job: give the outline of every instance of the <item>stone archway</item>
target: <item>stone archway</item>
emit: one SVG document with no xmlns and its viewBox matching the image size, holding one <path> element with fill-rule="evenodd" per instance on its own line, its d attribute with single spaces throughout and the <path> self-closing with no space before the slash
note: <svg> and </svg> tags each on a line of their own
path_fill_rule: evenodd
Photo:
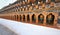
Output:
<svg viewBox="0 0 60 35">
<path fill-rule="evenodd" d="M 31 16 L 27 15 L 27 21 L 30 21 L 30 17 Z"/>
<path fill-rule="evenodd" d="M 23 15 L 23 21 L 25 21 L 25 15 Z"/>
<path fill-rule="evenodd" d="M 32 22 L 36 22 L 36 17 L 34 13 L 32 16 Z"/>
<path fill-rule="evenodd" d="M 42 14 L 41 13 L 38 17 L 38 22 L 41 24 L 45 23 L 44 22 L 44 15 Z"/>
<path fill-rule="evenodd" d="M 47 15 L 46 19 L 46 23 L 49 25 L 53 25 L 54 24 L 54 20 L 55 16 L 51 13 L 48 15 Z"/>
<path fill-rule="evenodd" d="M 20 21 L 22 21 L 22 16 L 20 14 Z"/>
</svg>

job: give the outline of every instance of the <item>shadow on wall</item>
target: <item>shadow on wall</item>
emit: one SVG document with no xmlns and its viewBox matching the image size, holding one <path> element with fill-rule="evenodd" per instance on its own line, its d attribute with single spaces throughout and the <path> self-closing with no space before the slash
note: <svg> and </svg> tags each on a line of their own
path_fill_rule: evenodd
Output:
<svg viewBox="0 0 60 35">
<path fill-rule="evenodd" d="M 17 35 L 17 34 L 6 27 L 0 24 L 0 35 Z"/>
</svg>

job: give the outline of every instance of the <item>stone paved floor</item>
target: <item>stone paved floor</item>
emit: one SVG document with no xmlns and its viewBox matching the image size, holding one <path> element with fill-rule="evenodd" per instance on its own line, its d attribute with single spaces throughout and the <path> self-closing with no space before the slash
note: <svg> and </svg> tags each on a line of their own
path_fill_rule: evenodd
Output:
<svg viewBox="0 0 60 35">
<path fill-rule="evenodd" d="M 0 35 L 18 35 L 6 27 L 0 24 Z"/>
</svg>

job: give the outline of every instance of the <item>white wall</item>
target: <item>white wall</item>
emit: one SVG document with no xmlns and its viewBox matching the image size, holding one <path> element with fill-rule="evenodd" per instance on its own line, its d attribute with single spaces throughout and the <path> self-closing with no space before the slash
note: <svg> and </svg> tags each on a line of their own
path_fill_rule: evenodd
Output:
<svg viewBox="0 0 60 35">
<path fill-rule="evenodd" d="M 0 24 L 1 24 L 7 27 L 15 32 L 19 35 L 60 35 L 60 30 L 52 28 L 45 27 L 36 25 L 25 23 L 24 23 L 13 21 L 0 18 Z"/>
</svg>

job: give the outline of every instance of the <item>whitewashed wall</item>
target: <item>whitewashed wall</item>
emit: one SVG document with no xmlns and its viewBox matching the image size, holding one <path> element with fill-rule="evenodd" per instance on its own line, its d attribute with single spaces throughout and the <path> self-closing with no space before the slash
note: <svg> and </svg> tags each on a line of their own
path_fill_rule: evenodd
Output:
<svg viewBox="0 0 60 35">
<path fill-rule="evenodd" d="M 13 21 L 0 18 L 0 24 L 1 24 L 7 27 L 15 32 L 19 35 L 60 35 L 60 30 L 52 28 L 45 27 L 36 25 L 25 23 Z"/>
</svg>

